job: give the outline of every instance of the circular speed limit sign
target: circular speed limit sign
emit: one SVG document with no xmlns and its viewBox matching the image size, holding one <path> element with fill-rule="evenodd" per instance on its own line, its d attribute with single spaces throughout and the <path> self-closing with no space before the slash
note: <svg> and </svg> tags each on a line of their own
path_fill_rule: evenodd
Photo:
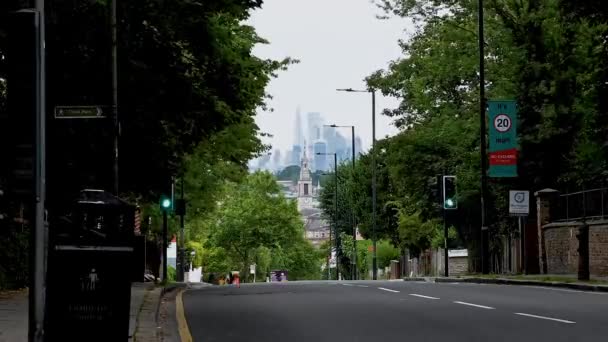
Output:
<svg viewBox="0 0 608 342">
<path fill-rule="evenodd" d="M 511 118 L 508 116 L 504 114 L 500 114 L 495 117 L 494 122 L 494 127 L 498 132 L 502 133 L 506 132 L 510 130 L 512 125 Z"/>
</svg>

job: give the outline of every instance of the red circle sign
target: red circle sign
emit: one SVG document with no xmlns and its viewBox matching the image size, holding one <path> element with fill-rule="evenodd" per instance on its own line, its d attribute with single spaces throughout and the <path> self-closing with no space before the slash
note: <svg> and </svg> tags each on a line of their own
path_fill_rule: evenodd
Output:
<svg viewBox="0 0 608 342">
<path fill-rule="evenodd" d="M 494 127 L 498 132 L 502 133 L 506 132 L 510 130 L 512 125 L 512 121 L 510 117 L 504 114 L 500 114 L 495 117 L 494 122 Z"/>
</svg>

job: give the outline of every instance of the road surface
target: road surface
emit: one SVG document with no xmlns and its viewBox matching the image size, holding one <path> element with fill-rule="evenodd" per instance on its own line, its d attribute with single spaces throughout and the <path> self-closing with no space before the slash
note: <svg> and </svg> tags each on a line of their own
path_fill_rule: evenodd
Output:
<svg viewBox="0 0 608 342">
<path fill-rule="evenodd" d="M 239 288 L 227 287 L 208 287 L 190 290 L 183 294 L 185 316 L 194 342 L 228 341 L 349 341 L 447 341 L 451 342 L 544 341 L 608 341 L 608 294 L 524 286 L 406 282 L 359 281 L 355 282 L 297 282 L 251 285 L 243 285 Z"/>
</svg>

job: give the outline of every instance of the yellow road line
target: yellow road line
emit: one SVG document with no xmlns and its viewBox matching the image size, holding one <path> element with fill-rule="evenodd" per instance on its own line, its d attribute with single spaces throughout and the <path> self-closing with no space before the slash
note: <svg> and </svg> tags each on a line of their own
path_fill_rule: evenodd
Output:
<svg viewBox="0 0 608 342">
<path fill-rule="evenodd" d="M 176 316 L 179 334 L 182 342 L 191 342 L 193 341 L 188 325 L 185 315 L 183 304 L 182 293 L 183 295 L 183 290 L 180 290 L 176 298 Z"/>
</svg>

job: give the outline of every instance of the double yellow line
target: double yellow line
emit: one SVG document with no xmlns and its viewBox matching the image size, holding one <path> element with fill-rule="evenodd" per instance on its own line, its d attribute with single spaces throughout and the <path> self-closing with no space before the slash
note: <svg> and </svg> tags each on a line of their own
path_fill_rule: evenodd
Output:
<svg viewBox="0 0 608 342">
<path fill-rule="evenodd" d="M 177 295 L 176 300 L 176 318 L 181 342 L 191 342 L 193 341 L 188 325 L 185 315 L 183 304 L 183 300 L 182 295 L 184 290 L 180 289 Z"/>
</svg>

